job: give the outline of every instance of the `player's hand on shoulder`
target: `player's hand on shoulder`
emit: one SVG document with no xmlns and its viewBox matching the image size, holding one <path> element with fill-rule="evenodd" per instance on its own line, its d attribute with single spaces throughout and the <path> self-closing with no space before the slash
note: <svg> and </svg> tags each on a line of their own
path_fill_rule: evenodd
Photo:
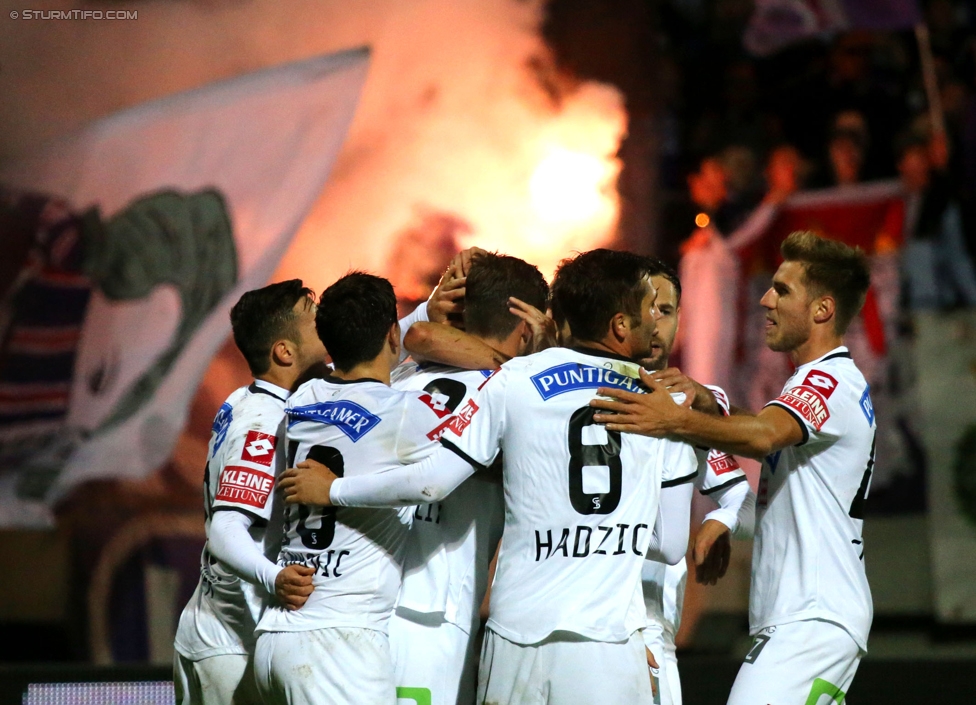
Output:
<svg viewBox="0 0 976 705">
<path fill-rule="evenodd" d="M 684 409 L 674 402 L 667 387 L 654 379 L 650 372 L 640 369 L 641 380 L 651 392 L 644 394 L 636 393 L 617 388 L 598 388 L 598 397 L 591 400 L 589 405 L 601 412 L 594 415 L 594 422 L 605 424 L 607 430 L 639 434 L 659 438 L 666 437 L 674 431 L 676 418 Z"/>
<path fill-rule="evenodd" d="M 508 301 L 509 305 L 509 311 L 527 323 L 531 332 L 531 336 L 525 354 L 532 354 L 556 346 L 558 342 L 558 329 L 553 319 L 545 313 L 533 306 L 514 297 L 510 297 Z"/>
<path fill-rule="evenodd" d="M 303 606 L 313 591 L 312 578 L 315 572 L 313 568 L 299 564 L 291 564 L 279 571 L 275 581 L 275 594 L 280 603 L 288 610 L 297 610 Z"/>
<path fill-rule="evenodd" d="M 695 563 L 697 582 L 701 584 L 714 585 L 725 575 L 729 565 L 731 554 L 731 533 L 728 527 L 720 521 L 711 519 L 705 521 L 700 528 L 696 537 L 693 552 L 693 556 Z"/>
<path fill-rule="evenodd" d="M 685 396 L 682 406 L 689 406 L 698 411 L 717 415 L 721 414 L 721 410 L 711 390 L 684 374 L 679 368 L 671 367 L 652 373 L 653 378 L 666 387 L 671 394 L 682 392 Z"/>
<path fill-rule="evenodd" d="M 294 468 L 287 469 L 280 477 L 278 483 L 284 494 L 284 500 L 286 504 L 307 504 L 323 506 L 332 506 L 330 495 L 331 487 L 337 476 L 325 465 L 309 459 L 305 459 Z"/>
</svg>

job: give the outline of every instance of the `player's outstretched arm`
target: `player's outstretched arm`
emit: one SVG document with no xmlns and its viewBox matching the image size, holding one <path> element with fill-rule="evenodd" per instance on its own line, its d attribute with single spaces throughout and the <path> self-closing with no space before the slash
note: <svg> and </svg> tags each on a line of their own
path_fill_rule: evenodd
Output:
<svg viewBox="0 0 976 705">
<path fill-rule="evenodd" d="M 286 608 L 294 610 L 302 607 L 312 591 L 312 576 L 314 569 L 299 565 L 289 566 L 283 569 L 267 559 L 254 543 L 248 531 L 253 521 L 252 517 L 233 509 L 216 511 L 211 522 L 208 544 L 211 554 L 242 579 L 261 586 L 270 594 L 274 594 Z"/>
<path fill-rule="evenodd" d="M 680 406 L 673 401 L 666 387 L 657 381 L 646 371 L 640 370 L 641 379 L 651 390 L 651 394 L 639 394 L 611 388 L 599 388 L 598 394 L 611 400 L 597 398 L 591 401 L 590 406 L 613 413 L 598 413 L 593 417 L 597 422 L 606 424 L 608 430 L 633 433 L 655 437 L 678 437 L 694 444 L 756 459 L 760 459 L 780 449 L 800 443 L 804 440 L 804 433 L 798 421 L 788 412 L 778 406 L 767 406 L 757 416 L 737 415 L 726 417 L 709 415 Z"/>
<path fill-rule="evenodd" d="M 420 462 L 369 475 L 338 478 L 324 465 L 308 460 L 282 474 L 279 484 L 283 489 L 286 504 L 313 504 L 325 506 L 396 507 L 441 501 L 474 472 L 474 466 L 442 446 Z"/>
<path fill-rule="evenodd" d="M 404 347 L 417 360 L 428 360 L 465 369 L 479 370 L 484 369 L 495 369 L 508 360 L 509 357 L 480 340 L 452 326 L 442 323 L 419 322 L 414 324 L 404 338 Z"/>
</svg>

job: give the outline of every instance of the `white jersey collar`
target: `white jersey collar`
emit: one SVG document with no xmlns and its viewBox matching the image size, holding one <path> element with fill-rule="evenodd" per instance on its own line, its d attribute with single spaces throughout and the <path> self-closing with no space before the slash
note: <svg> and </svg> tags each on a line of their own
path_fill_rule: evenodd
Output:
<svg viewBox="0 0 976 705">
<path fill-rule="evenodd" d="M 847 347 L 842 345 L 830 351 L 819 358 L 799 366 L 796 370 L 818 364 L 831 359 L 840 358 L 850 358 L 852 357 Z"/>
<path fill-rule="evenodd" d="M 286 401 L 290 395 L 289 391 L 281 387 L 269 382 L 263 380 L 255 379 L 249 388 L 251 392 L 264 393 L 268 393 L 282 401 Z"/>
</svg>

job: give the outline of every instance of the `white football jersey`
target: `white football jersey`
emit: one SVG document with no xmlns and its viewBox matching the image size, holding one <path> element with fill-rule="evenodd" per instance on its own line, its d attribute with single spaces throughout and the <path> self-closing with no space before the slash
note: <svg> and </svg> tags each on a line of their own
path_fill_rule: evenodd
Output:
<svg viewBox="0 0 976 705">
<path fill-rule="evenodd" d="M 440 442 L 477 467 L 491 465 L 500 450 L 503 454 L 505 526 L 491 597 L 489 627 L 504 638 L 519 644 L 535 644 L 556 631 L 569 631 L 597 641 L 622 642 L 647 623 L 639 593 L 641 564 L 652 536 L 662 485 L 694 480 L 697 465 L 692 447 L 683 443 L 609 431 L 592 421 L 595 410 L 588 405 L 599 386 L 641 391 L 637 364 L 596 350 L 554 348 L 506 363 L 489 379 L 473 402 L 470 423 L 458 439 L 447 433 Z"/>
<path fill-rule="evenodd" d="M 358 627 L 385 631 L 400 587 L 404 547 L 413 512 L 411 508 L 394 509 L 330 508 L 307 505 L 287 505 L 279 566 L 297 563 L 314 567 L 313 593 L 301 610 L 289 611 L 279 607 L 268 608 L 258 626 L 257 632 L 304 631 L 332 627 Z M 307 381 L 292 395 L 287 405 L 287 462 L 289 467 L 308 458 L 324 463 L 339 477 L 377 473 L 421 460 L 436 448 L 433 432 L 443 421 L 417 394 L 397 391 L 378 381 L 365 379 L 348 382 L 331 377 Z"/>
<path fill-rule="evenodd" d="M 488 568 L 501 534 L 504 518 L 501 474 L 475 473 L 441 502 L 420 505 L 415 508 L 412 528 L 408 536 L 401 588 L 397 605 L 418 612 L 443 614 L 443 619 L 457 626 L 467 633 L 476 625 L 477 612 L 486 590 Z M 444 366 L 409 362 L 394 370 L 393 385 L 395 389 L 420 393 L 420 398 L 442 420 L 431 437 L 435 440 L 448 433 L 448 437 L 457 437 L 456 429 L 470 417 L 472 399 L 492 371 L 473 371 Z"/>
<path fill-rule="evenodd" d="M 224 510 L 240 511 L 253 517 L 250 534 L 260 551 L 273 561 L 278 553 L 281 529 L 280 522 L 282 511 L 279 494 L 274 492 L 275 478 L 283 467 L 283 455 L 277 452 L 277 434 L 282 421 L 288 391 L 259 380 L 232 393 L 219 409 L 213 424 L 204 481 L 204 500 L 207 535 L 214 512 Z M 245 654 L 253 650 L 255 626 L 260 618 L 267 595 L 263 588 L 238 578 L 213 557 L 206 544 L 201 557 L 201 578 L 191 599 L 181 615 L 175 641 L 175 651 L 192 660 L 227 654 Z"/>
<path fill-rule="evenodd" d="M 752 634 L 770 626 L 814 618 L 836 623 L 847 631 L 864 652 L 874 610 L 864 567 L 863 515 L 873 469 L 876 425 L 869 387 L 844 346 L 816 360 L 800 366 L 787 382 L 781 395 L 770 403 L 784 409 L 794 416 L 803 430 L 803 442 L 768 456 L 762 465 L 757 501 L 757 518 L 750 597 L 750 626 Z"/>
<path fill-rule="evenodd" d="M 673 640 L 679 630 L 688 572 L 686 560 L 672 566 L 656 561 L 646 560 L 642 567 L 643 594 L 648 619 L 660 625 Z M 695 451 L 698 467 L 695 484 L 700 493 L 707 496 L 737 483 L 746 481 L 746 475 L 732 455 L 719 451 L 696 447 Z M 728 416 L 729 410 L 728 397 L 720 387 L 705 385 L 714 395 L 723 413 Z"/>
</svg>

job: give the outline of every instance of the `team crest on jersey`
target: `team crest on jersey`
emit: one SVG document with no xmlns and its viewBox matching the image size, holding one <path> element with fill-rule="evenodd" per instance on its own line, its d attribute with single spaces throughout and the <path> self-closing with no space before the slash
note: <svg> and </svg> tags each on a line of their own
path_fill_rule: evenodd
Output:
<svg viewBox="0 0 976 705">
<path fill-rule="evenodd" d="M 719 475 L 736 470 L 741 468 L 734 457 L 727 453 L 715 450 L 711 450 L 708 455 L 707 460 L 708 465 L 715 475 Z"/>
<path fill-rule="evenodd" d="M 449 430 L 456 435 L 460 437 L 470 423 L 473 416 L 479 408 L 473 400 L 469 400 L 467 404 L 455 415 L 449 418 L 437 427 L 427 434 L 428 439 L 434 441 L 439 440 L 444 433 Z"/>
<path fill-rule="evenodd" d="M 315 422 L 333 426 L 337 428 L 355 443 L 380 423 L 381 419 L 361 406 L 353 402 L 343 400 L 334 402 L 323 402 L 292 408 L 286 410 L 289 420 L 288 424 L 289 428 L 296 423 L 303 421 Z"/>
<path fill-rule="evenodd" d="M 215 500 L 244 504 L 259 508 L 264 507 L 274 486 L 274 481 L 272 476 L 264 472 L 240 466 L 227 466 L 221 474 Z"/>
<path fill-rule="evenodd" d="M 253 430 L 247 433 L 242 452 L 242 460 L 270 467 L 273 459 L 277 440 L 275 436 Z"/>
<path fill-rule="evenodd" d="M 837 380 L 832 376 L 820 370 L 812 369 L 801 384 L 816 389 L 825 399 L 830 397 L 838 385 Z"/>
<path fill-rule="evenodd" d="M 831 416 L 825 398 L 814 388 L 801 385 L 790 390 L 779 397 L 777 401 L 787 406 L 797 412 L 818 431 L 822 429 L 823 425 Z"/>
<path fill-rule="evenodd" d="M 225 439 L 227 431 L 233 419 L 233 407 L 225 401 L 221 406 L 216 415 L 212 427 L 212 432 L 215 436 L 213 451 L 215 454 L 219 449 Z"/>
<path fill-rule="evenodd" d="M 561 394 L 581 389 L 593 389 L 601 387 L 613 387 L 636 393 L 645 393 L 638 380 L 612 370 L 579 363 L 566 363 L 545 370 L 531 377 L 531 381 L 544 401 Z"/>
</svg>

